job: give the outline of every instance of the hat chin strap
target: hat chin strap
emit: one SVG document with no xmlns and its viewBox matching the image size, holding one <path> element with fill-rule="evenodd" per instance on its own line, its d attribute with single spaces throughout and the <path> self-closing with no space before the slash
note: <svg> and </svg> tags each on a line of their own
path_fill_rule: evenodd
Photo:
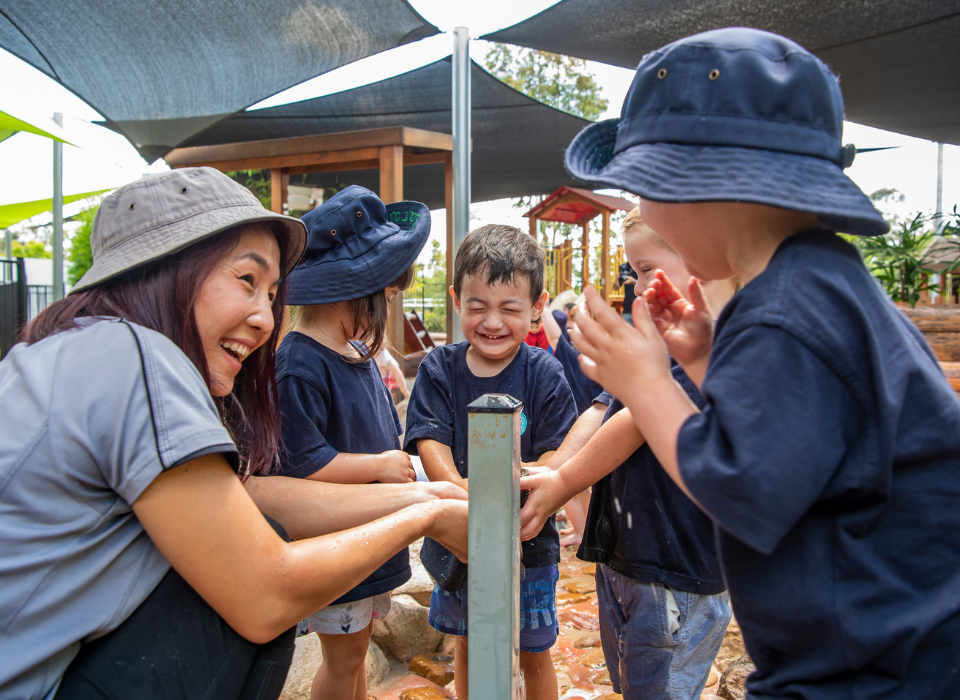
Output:
<svg viewBox="0 0 960 700">
<path fill-rule="evenodd" d="M 857 151 L 855 144 L 846 144 L 843 148 L 841 158 L 841 168 L 845 169 L 849 167 L 853 164 Z"/>
</svg>

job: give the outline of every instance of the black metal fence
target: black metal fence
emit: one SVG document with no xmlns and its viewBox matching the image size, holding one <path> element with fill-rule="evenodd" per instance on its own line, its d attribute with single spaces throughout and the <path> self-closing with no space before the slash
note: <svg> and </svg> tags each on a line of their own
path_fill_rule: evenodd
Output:
<svg viewBox="0 0 960 700">
<path fill-rule="evenodd" d="M 28 302 L 27 305 L 27 322 L 33 320 L 36 316 L 50 305 L 53 301 L 53 289 L 51 285 L 34 285 L 26 284 Z"/>
<path fill-rule="evenodd" d="M 21 257 L 14 260 L 0 260 L 0 358 L 4 357 L 16 342 L 18 333 L 27 320 L 27 288 L 24 262 Z"/>
</svg>

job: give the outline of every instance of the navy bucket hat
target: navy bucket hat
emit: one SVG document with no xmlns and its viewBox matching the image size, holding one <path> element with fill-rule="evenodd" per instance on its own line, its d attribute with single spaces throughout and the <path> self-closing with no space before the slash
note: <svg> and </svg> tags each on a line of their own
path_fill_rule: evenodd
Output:
<svg viewBox="0 0 960 700">
<path fill-rule="evenodd" d="M 863 192 L 841 171 L 852 163 L 856 148 L 841 144 L 844 109 L 838 80 L 819 59 L 794 42 L 776 34 L 748 28 L 729 28 L 705 32 L 676 41 L 643 57 L 622 108 L 621 117 L 587 126 L 572 142 L 566 153 L 565 167 L 576 178 L 629 191 L 649 200 L 664 202 L 740 201 L 815 213 L 823 226 L 841 232 L 865 236 L 882 235 L 889 227 Z"/>
<path fill-rule="evenodd" d="M 325 304 L 359 298 L 384 289 L 398 279 L 415 261 L 426 242 L 430 231 L 430 211 L 420 202 L 404 201 L 386 205 L 373 192 L 354 184 L 344 189 L 301 218 L 308 230 L 306 246 L 301 260 L 290 274 L 288 302 L 293 305 Z"/>
</svg>

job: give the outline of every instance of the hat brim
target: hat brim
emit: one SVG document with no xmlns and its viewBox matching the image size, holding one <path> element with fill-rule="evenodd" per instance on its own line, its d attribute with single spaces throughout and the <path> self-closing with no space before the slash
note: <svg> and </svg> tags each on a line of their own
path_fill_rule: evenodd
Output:
<svg viewBox="0 0 960 700">
<path fill-rule="evenodd" d="M 639 144 L 613 155 L 619 120 L 608 120 L 586 127 L 573 141 L 567 151 L 565 161 L 568 172 L 578 179 L 621 189 L 654 201 L 677 203 L 732 201 L 759 204 L 816 214 L 823 226 L 839 232 L 863 236 L 877 236 L 887 232 L 889 227 L 869 199 L 838 165 L 822 158 L 746 147 L 658 143 Z"/>
<path fill-rule="evenodd" d="M 385 289 L 395 281 L 414 264 L 428 239 L 431 228 L 430 210 L 426 205 L 411 200 L 386 205 L 387 214 L 398 211 L 412 212 L 417 215 L 416 220 L 409 229 L 400 227 L 396 233 L 381 240 L 360 258 L 348 258 L 325 261 L 321 260 L 300 265 L 289 274 L 290 283 L 287 303 L 293 305 L 308 305 L 334 303 L 363 297 Z M 397 227 L 397 224 L 387 222 L 386 226 Z"/>
<path fill-rule="evenodd" d="M 275 224 L 274 228 L 285 236 L 281 266 L 281 274 L 286 277 L 295 266 L 303 251 L 306 243 L 306 229 L 303 223 L 297 218 L 267 212 L 261 207 L 249 205 L 232 205 L 199 213 L 187 219 L 176 222 L 179 244 L 173 242 L 170 237 L 162 234 L 160 230 L 144 232 L 140 237 L 151 236 L 151 241 L 142 241 L 132 238 L 100 255 L 72 289 L 71 293 L 100 284 L 134 269 L 169 256 L 220 233 L 241 225 L 259 223 Z M 131 261 L 130 250 L 135 247 L 138 251 L 137 260 Z"/>
</svg>

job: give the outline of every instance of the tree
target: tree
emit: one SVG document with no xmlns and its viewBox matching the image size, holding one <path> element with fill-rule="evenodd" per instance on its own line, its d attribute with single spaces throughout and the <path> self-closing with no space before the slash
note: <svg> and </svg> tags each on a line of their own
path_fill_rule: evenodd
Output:
<svg viewBox="0 0 960 700">
<path fill-rule="evenodd" d="M 83 210 L 73 218 L 82 222 L 76 230 L 70 240 L 70 248 L 66 255 L 67 262 L 69 263 L 67 271 L 67 283 L 71 286 L 75 285 L 93 264 L 92 252 L 90 240 L 94 221 L 99 204 Z"/>
<path fill-rule="evenodd" d="M 543 103 L 582 118 L 594 121 L 607 109 L 608 100 L 602 97 L 600 88 L 589 71 L 585 60 L 568 56 L 538 50 L 526 49 L 495 43 L 486 55 L 485 64 L 488 71 L 502 81 L 519 91 Z"/>
<path fill-rule="evenodd" d="M 52 258 L 52 251 L 48 250 L 44 243 L 39 240 L 31 240 L 21 241 L 18 237 L 12 241 L 12 254 L 14 258 L 20 257 L 29 258 L 41 258 L 48 259 Z"/>
</svg>

